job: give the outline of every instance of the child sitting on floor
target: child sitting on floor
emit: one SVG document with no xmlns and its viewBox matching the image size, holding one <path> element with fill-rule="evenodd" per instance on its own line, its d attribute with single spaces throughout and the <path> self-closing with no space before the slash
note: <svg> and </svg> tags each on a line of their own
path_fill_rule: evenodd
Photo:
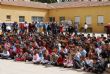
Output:
<svg viewBox="0 0 110 74">
<path fill-rule="evenodd" d="M 69 56 L 66 56 L 66 57 L 63 64 L 65 65 L 63 66 L 69 68 L 73 66 L 73 63 Z"/>
<path fill-rule="evenodd" d="M 39 54 L 39 52 L 35 50 L 34 52 L 33 59 L 34 60 L 32 60 L 34 64 L 39 64 L 41 61 Z"/>
<path fill-rule="evenodd" d="M 16 55 L 15 60 L 16 61 L 26 61 L 26 52 L 24 53 L 21 48 L 21 51 Z"/>
<path fill-rule="evenodd" d="M 87 71 L 87 72 L 92 70 L 93 64 L 93 60 L 88 57 L 86 59 L 85 57 L 84 64 L 84 70 Z"/>
<path fill-rule="evenodd" d="M 62 55 L 59 55 L 58 59 L 57 60 L 57 64 L 55 65 L 59 66 L 63 66 L 63 61 L 64 57 L 63 59 Z"/>
<path fill-rule="evenodd" d="M 42 60 L 42 64 L 49 64 L 50 60 L 50 56 L 48 50 L 45 50 L 44 53 L 43 58 L 44 56 L 43 62 Z"/>
<path fill-rule="evenodd" d="M 8 50 L 4 49 L 2 53 L 0 53 L 1 58 L 4 59 L 8 59 L 10 56 L 10 54 Z"/>
</svg>

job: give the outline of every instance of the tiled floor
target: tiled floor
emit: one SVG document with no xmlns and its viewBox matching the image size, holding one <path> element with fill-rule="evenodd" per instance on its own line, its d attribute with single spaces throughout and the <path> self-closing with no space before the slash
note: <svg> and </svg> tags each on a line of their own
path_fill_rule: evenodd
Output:
<svg viewBox="0 0 110 74">
<path fill-rule="evenodd" d="M 52 67 L 54 66 L 47 67 L 40 65 L 27 64 L 22 62 L 15 62 L 8 60 L 0 60 L 0 74 L 89 74 L 87 73 L 78 71 L 80 70 L 76 71 L 71 69 L 67 69 L 56 67 Z"/>
<path fill-rule="evenodd" d="M 34 65 L 30 63 L 26 62 L 28 63 L 20 62 L 15 62 L 11 60 L 1 60 L 0 58 L 0 74 L 93 74 L 91 73 L 84 72 L 80 70 L 76 70 L 64 68 L 49 66 L 35 65 Z M 108 74 L 110 73 L 106 73 L 104 74 Z"/>
</svg>

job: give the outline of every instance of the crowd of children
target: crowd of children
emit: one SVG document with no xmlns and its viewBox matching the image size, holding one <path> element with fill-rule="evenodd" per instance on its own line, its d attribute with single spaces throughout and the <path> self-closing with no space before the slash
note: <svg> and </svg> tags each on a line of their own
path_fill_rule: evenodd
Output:
<svg viewBox="0 0 110 74">
<path fill-rule="evenodd" d="M 91 37 L 89 33 L 87 36 L 84 36 L 84 34 L 73 34 L 74 30 L 74 27 L 70 26 L 69 26 L 67 30 L 66 28 L 64 33 L 63 25 L 59 26 L 55 23 L 47 24 L 49 23 L 42 23 L 42 25 L 39 23 L 30 23 L 28 24 L 27 22 L 18 24 L 15 22 L 11 27 L 10 31 L 9 28 L 7 31 L 5 23 L 2 24 L 2 33 L 0 33 L 0 57 L 3 59 L 12 59 L 16 61 L 32 61 L 34 65 L 35 64 L 43 64 L 43 65 L 47 64 L 51 65 L 64 67 L 69 68 L 82 69 L 85 71 L 99 73 L 99 74 L 104 72 L 110 63 L 110 35 L 109 35 L 106 37 L 104 37 L 104 35 L 99 36 L 101 37 L 96 37 L 94 33 Z M 19 33 L 18 31 L 19 29 Z"/>
</svg>

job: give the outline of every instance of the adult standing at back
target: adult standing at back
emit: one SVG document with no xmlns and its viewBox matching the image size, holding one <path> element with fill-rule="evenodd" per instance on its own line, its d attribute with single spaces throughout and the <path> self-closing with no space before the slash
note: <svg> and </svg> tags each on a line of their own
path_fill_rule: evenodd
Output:
<svg viewBox="0 0 110 74">
<path fill-rule="evenodd" d="M 7 28 L 6 23 L 3 22 L 2 25 L 2 32 L 6 32 L 6 26 Z"/>
<path fill-rule="evenodd" d="M 20 33 L 24 33 L 25 29 L 24 24 L 23 22 L 19 24 L 20 29 Z"/>
<path fill-rule="evenodd" d="M 18 30 L 18 26 L 17 22 L 14 22 L 12 26 L 13 28 L 13 32 L 17 33 Z"/>
<path fill-rule="evenodd" d="M 85 23 L 84 28 L 84 32 L 87 33 L 88 25 L 89 24 Z"/>
<path fill-rule="evenodd" d="M 78 24 L 74 24 L 74 30 L 76 36 L 78 32 Z"/>
<path fill-rule="evenodd" d="M 63 33 L 64 27 L 62 23 L 60 26 L 60 33 Z"/>
<path fill-rule="evenodd" d="M 25 26 L 25 32 L 28 33 L 28 29 L 29 25 L 25 20 L 24 28 Z"/>
<path fill-rule="evenodd" d="M 51 31 L 51 27 L 49 23 L 47 26 L 47 36 Z"/>
</svg>

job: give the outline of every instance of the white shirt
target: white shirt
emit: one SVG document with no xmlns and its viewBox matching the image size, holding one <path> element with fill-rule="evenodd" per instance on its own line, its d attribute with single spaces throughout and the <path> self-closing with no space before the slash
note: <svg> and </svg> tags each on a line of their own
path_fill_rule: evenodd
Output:
<svg viewBox="0 0 110 74">
<path fill-rule="evenodd" d="M 39 62 L 40 60 L 39 54 L 35 54 L 37 55 L 33 55 L 33 62 Z"/>
<path fill-rule="evenodd" d="M 93 65 L 93 60 L 87 59 L 86 58 L 86 63 L 90 66 L 92 67 Z"/>
<path fill-rule="evenodd" d="M 24 26 L 28 28 L 29 24 L 25 23 L 27 24 L 24 24 Z"/>
<path fill-rule="evenodd" d="M 86 23 L 84 26 L 84 29 L 87 29 L 88 27 L 88 25 Z"/>
<path fill-rule="evenodd" d="M 81 54 L 80 52 L 77 52 L 74 57 L 74 59 L 79 60 L 80 60 Z"/>
<path fill-rule="evenodd" d="M 2 54 L 6 56 L 10 56 L 10 55 L 9 51 L 3 51 L 3 53 Z"/>
<path fill-rule="evenodd" d="M 102 51 L 100 48 L 96 48 L 95 51 L 98 55 L 99 56 Z"/>
<path fill-rule="evenodd" d="M 7 26 L 6 28 L 7 30 L 11 30 L 11 26 Z"/>
<path fill-rule="evenodd" d="M 58 48 L 59 52 L 61 49 L 61 45 L 62 44 L 58 43 Z"/>
</svg>

